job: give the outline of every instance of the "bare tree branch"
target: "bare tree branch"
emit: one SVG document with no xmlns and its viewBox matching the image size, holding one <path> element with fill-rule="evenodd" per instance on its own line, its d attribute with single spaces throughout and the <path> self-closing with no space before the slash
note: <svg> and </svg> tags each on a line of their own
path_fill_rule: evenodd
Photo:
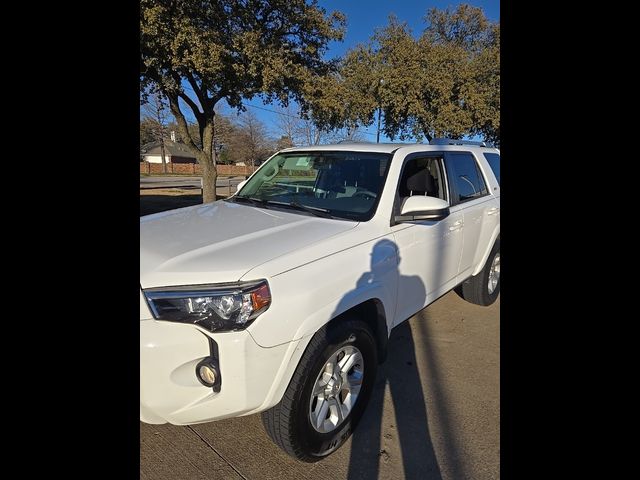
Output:
<svg viewBox="0 0 640 480">
<path fill-rule="evenodd" d="M 183 142 L 196 157 L 203 152 L 197 146 L 192 138 L 188 128 L 187 122 L 179 106 L 178 95 L 176 94 L 170 94 L 166 96 L 169 100 L 170 109 L 174 117 L 175 117 L 179 132 L 182 138 Z"/>
</svg>

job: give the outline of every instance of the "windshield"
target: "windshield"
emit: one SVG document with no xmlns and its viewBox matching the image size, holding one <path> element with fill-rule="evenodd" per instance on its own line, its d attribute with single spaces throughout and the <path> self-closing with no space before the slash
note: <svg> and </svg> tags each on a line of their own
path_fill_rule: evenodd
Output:
<svg viewBox="0 0 640 480">
<path fill-rule="evenodd" d="M 309 151 L 277 154 L 256 172 L 230 201 L 245 201 L 254 205 L 269 208 L 285 208 L 309 214 L 360 221 L 367 221 L 373 216 L 385 181 L 392 154 L 342 151 L 326 151 L 316 152 Z"/>
</svg>

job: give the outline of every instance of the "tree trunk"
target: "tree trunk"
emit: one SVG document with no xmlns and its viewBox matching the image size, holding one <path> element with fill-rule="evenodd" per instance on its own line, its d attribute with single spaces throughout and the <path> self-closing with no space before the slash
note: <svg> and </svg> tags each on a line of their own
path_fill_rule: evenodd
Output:
<svg viewBox="0 0 640 480">
<path fill-rule="evenodd" d="M 204 153 L 197 158 L 202 168 L 203 194 L 203 203 L 210 203 L 216 201 L 216 190 L 217 170 L 212 156 Z"/>
<path fill-rule="evenodd" d="M 202 167 L 203 191 L 203 203 L 208 203 L 216 201 L 216 188 L 217 172 L 215 155 L 214 136 L 214 119 L 213 115 L 210 119 L 206 119 L 202 133 L 202 143 L 203 149 L 202 154 L 197 157 Z"/>
<path fill-rule="evenodd" d="M 188 148 L 195 156 L 202 169 L 203 199 L 203 203 L 208 203 L 216 201 L 216 181 L 217 177 L 216 160 L 216 154 L 214 146 L 214 125 L 215 111 L 206 114 L 198 110 L 194 107 L 191 107 L 197 119 L 202 148 L 198 147 L 191 136 L 186 120 L 180 109 L 178 97 L 175 93 L 168 92 L 167 95 L 169 102 L 170 109 L 177 123 L 179 133 L 182 137 L 185 144 Z M 212 106 L 216 104 L 213 101 Z"/>
</svg>

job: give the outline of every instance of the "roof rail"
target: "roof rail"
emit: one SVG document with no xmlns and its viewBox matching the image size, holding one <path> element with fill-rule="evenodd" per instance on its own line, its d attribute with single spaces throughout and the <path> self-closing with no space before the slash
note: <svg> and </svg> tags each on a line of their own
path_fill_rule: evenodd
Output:
<svg viewBox="0 0 640 480">
<path fill-rule="evenodd" d="M 419 143 L 415 143 L 393 142 L 378 142 L 354 140 L 341 140 L 335 143 L 340 144 L 354 144 L 377 145 L 387 145 L 406 146 L 419 145 Z"/>
<path fill-rule="evenodd" d="M 484 147 L 488 147 L 485 141 L 479 142 L 475 141 L 461 140 L 446 138 L 435 138 L 428 143 L 431 145 L 472 145 Z"/>
</svg>

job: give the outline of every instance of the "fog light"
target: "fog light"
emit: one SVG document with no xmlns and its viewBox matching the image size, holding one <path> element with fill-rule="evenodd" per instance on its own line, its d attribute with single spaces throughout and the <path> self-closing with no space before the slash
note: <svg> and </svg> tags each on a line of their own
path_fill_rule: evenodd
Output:
<svg viewBox="0 0 640 480">
<path fill-rule="evenodd" d="M 204 386 L 209 387 L 213 387 L 216 383 L 219 377 L 219 374 L 216 365 L 212 361 L 212 359 L 208 358 L 202 361 L 197 365 L 196 370 L 196 375 L 198 379 Z"/>
</svg>

